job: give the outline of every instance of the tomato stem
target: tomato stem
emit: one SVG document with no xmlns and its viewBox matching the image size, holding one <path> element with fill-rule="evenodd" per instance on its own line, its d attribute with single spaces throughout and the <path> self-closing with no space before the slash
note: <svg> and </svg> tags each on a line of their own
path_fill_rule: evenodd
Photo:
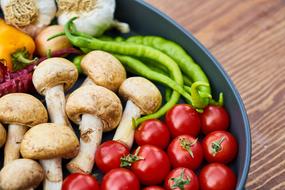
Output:
<svg viewBox="0 0 285 190">
<path fill-rule="evenodd" d="M 171 189 L 174 189 L 179 188 L 180 190 L 184 190 L 184 186 L 190 183 L 191 182 L 191 178 L 190 180 L 189 176 L 186 176 L 186 179 L 184 179 L 185 170 L 184 168 L 180 174 L 180 176 L 175 178 L 171 178 L 172 181 L 174 181 L 174 183 L 171 187 Z"/>
<path fill-rule="evenodd" d="M 179 139 L 181 147 L 187 151 L 193 159 L 194 158 L 193 151 L 192 153 L 191 147 L 195 145 L 196 144 L 198 140 L 197 138 L 193 141 L 191 142 L 185 139 L 186 138 L 183 138 Z"/>
<path fill-rule="evenodd" d="M 129 154 L 126 156 L 121 157 L 120 162 L 121 160 L 120 167 L 131 167 L 132 163 L 133 163 L 140 160 L 144 160 L 144 158 L 140 156 L 138 156 L 139 151 L 140 149 L 140 147 L 138 147 L 135 152 L 135 154 Z"/>
<path fill-rule="evenodd" d="M 216 141 L 211 144 L 211 151 L 214 157 L 222 148 L 221 144 L 225 139 L 224 135 L 222 138 Z"/>
</svg>

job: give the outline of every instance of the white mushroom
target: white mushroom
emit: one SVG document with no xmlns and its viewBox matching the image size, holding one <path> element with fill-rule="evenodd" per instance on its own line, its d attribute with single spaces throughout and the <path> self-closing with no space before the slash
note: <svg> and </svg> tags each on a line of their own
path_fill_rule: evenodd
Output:
<svg viewBox="0 0 285 190">
<path fill-rule="evenodd" d="M 85 55 L 81 62 L 81 66 L 84 74 L 85 74 L 89 77 L 86 80 L 85 84 L 89 84 L 92 80 L 96 85 L 105 87 L 106 88 L 115 92 L 117 91 L 121 84 L 126 78 L 126 72 L 122 64 L 114 56 L 109 53 L 101 51 L 93 51 Z"/>
<path fill-rule="evenodd" d="M 4 165 L 5 165 L 14 160 L 20 158 L 20 144 L 24 135 L 28 128 L 41 123 L 47 122 L 48 118 L 47 112 L 43 104 L 37 99 L 31 95 L 22 93 L 14 93 L 3 96 L 0 100 L 0 120 L 2 123 L 9 124 L 8 130 L 7 141 L 5 145 L 4 152 Z"/>
<path fill-rule="evenodd" d="M 58 158 L 60 158 L 70 154 L 76 150 L 79 146 L 79 142 L 76 136 L 71 128 L 64 126 L 52 123 L 45 123 L 33 127 L 25 134 L 21 144 L 21 153 L 24 158 L 35 159 L 39 159 L 45 171 L 44 189 L 53 190 L 57 189 L 61 189 L 62 171 L 60 162 L 45 162 L 45 160 L 55 159 L 56 160 L 62 160 Z"/>
<path fill-rule="evenodd" d="M 3 125 L 0 123 L 0 148 L 4 145 L 6 141 L 7 133 Z"/>
<path fill-rule="evenodd" d="M 40 63 L 36 68 L 33 74 L 33 83 L 38 93 L 45 95 L 46 103 L 51 122 L 64 125 L 71 126 L 66 115 L 65 110 L 65 96 L 64 92 L 71 88 L 76 81 L 78 77 L 78 73 L 76 67 L 69 60 L 62 58 L 50 58 Z"/>
<path fill-rule="evenodd" d="M 90 173 L 92 170 L 94 162 L 95 152 L 101 141 L 103 131 L 105 132 L 114 129 L 118 124 L 121 118 L 122 112 L 122 108 L 121 103 L 119 99 L 116 94 L 109 90 L 103 87 L 92 85 L 87 85 L 74 91 L 69 97 L 67 101 L 66 107 L 66 111 L 69 118 L 74 122 L 80 125 L 80 150 L 78 155 L 72 160 L 68 163 L 67 167 L 69 171 L 73 173 L 77 172 L 84 173 Z"/>
<path fill-rule="evenodd" d="M 113 138 L 113 139 L 124 143 L 131 149 L 133 142 L 135 129 L 132 125 L 132 120 L 138 118 L 142 115 L 146 114 L 150 114 L 156 111 L 161 105 L 162 97 L 158 89 L 153 83 L 146 79 L 142 77 L 132 77 L 125 80 L 121 85 L 119 89 L 119 95 L 127 101 L 123 114 L 122 118 Z"/>
<path fill-rule="evenodd" d="M 67 126 L 71 127 L 65 112 L 65 103 L 66 103 L 64 91 L 65 91 L 72 87 L 76 81 L 78 77 L 78 72 L 76 67 L 71 62 L 66 59 L 62 58 L 50 58 L 40 63 L 36 68 L 33 74 L 33 83 L 36 89 L 40 94 L 45 95 L 46 103 L 51 122 L 58 124 L 62 126 Z M 41 162 L 43 165 L 54 166 L 54 168 L 49 171 L 49 176 L 54 176 L 56 177 L 46 178 L 45 177 L 44 188 L 45 189 L 61 190 L 62 180 L 61 158 L 55 158 L 51 160 L 45 160 Z M 73 155 L 65 155 L 69 157 L 74 157 L 78 151 L 74 151 L 74 153 L 70 153 Z"/>
<path fill-rule="evenodd" d="M 24 190 L 31 189 L 31 190 L 35 188 L 40 184 L 44 177 L 44 172 L 41 166 L 36 161 L 28 159 L 17 159 L 4 166 L 2 170 L 0 172 L 0 189 L 5 190 Z"/>
</svg>

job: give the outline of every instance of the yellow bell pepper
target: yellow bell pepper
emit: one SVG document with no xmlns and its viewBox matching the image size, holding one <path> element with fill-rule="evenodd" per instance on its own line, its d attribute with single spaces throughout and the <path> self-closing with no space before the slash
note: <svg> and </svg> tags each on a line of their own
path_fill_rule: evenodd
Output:
<svg viewBox="0 0 285 190">
<path fill-rule="evenodd" d="M 26 34 L 11 26 L 5 23 L 4 20 L 0 19 L 0 62 L 7 66 L 7 67 L 10 71 L 14 71 L 18 70 L 35 61 L 36 60 L 30 60 L 35 50 L 35 44 L 32 38 Z"/>
</svg>

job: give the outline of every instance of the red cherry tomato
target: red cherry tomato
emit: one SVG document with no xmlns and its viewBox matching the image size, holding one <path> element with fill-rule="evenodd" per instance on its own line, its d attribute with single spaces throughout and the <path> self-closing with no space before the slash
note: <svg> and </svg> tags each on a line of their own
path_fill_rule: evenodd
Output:
<svg viewBox="0 0 285 190">
<path fill-rule="evenodd" d="M 198 140 L 188 135 L 183 135 L 176 137 L 170 144 L 167 151 L 169 159 L 171 164 L 174 168 L 181 167 L 185 167 L 194 170 L 198 168 L 201 164 L 203 160 L 203 152 L 202 147 L 198 141 Z"/>
<path fill-rule="evenodd" d="M 164 123 L 159 120 L 155 119 L 150 119 L 152 120 L 148 120 L 142 123 L 135 133 L 135 140 L 137 144 L 141 146 L 142 145 L 148 144 L 156 146 L 163 149 L 166 148 L 170 140 L 170 133 L 167 127 Z"/>
<path fill-rule="evenodd" d="M 140 147 L 139 147 L 135 150 L 135 154 L 139 159 L 139 160 L 132 163 L 131 169 L 136 175 L 139 179 L 142 184 L 147 185 L 156 185 L 161 183 L 164 179 L 170 170 L 170 165 L 169 160 L 166 153 L 163 150 L 152 145 L 144 145 Z"/>
<path fill-rule="evenodd" d="M 192 136 L 195 137 L 199 134 L 201 122 L 200 121 L 200 117 L 198 113 L 194 108 L 189 105 L 185 104 L 180 104 L 175 106 L 167 112 L 165 119 L 171 133 L 173 137 L 174 137 L 187 134 Z"/>
<path fill-rule="evenodd" d="M 100 190 L 99 185 L 95 177 L 91 175 L 88 174 L 74 173 L 72 174 L 71 174 L 64 179 L 62 187 L 62 190 Z"/>
<path fill-rule="evenodd" d="M 139 190 L 140 188 L 139 180 L 138 179 L 134 173 L 127 169 L 123 168 L 117 168 L 108 172 L 103 178 L 101 186 L 101 190 Z"/>
<path fill-rule="evenodd" d="M 202 168 L 199 177 L 200 186 L 201 190 L 234 190 L 236 185 L 236 177 L 234 173 L 230 168 L 223 164 L 217 163 L 212 163 Z"/>
<path fill-rule="evenodd" d="M 165 180 L 165 188 L 168 190 L 181 190 L 179 189 L 188 190 L 199 190 L 199 183 L 198 178 L 195 173 L 191 170 L 187 168 L 180 167 L 173 170 L 169 173 Z"/>
<path fill-rule="evenodd" d="M 211 105 L 206 107 L 201 115 L 201 124 L 202 132 L 205 134 L 207 134 L 214 131 L 221 130 L 227 130 L 229 126 L 229 115 L 225 108 L 220 106 L 217 106 Z"/>
<path fill-rule="evenodd" d="M 217 162 L 226 164 L 230 162 L 236 157 L 237 153 L 238 145 L 236 140 L 234 136 L 228 132 L 224 131 L 215 131 L 210 133 L 203 139 L 202 144 L 204 155 L 207 161 L 211 163 L 213 162 Z"/>
<path fill-rule="evenodd" d="M 156 186 L 151 186 L 143 188 L 143 190 L 166 190 L 162 187 Z"/>
<path fill-rule="evenodd" d="M 110 140 L 112 141 L 107 141 L 101 144 L 98 148 L 95 155 L 95 161 L 98 168 L 105 173 L 106 173 L 112 169 L 119 168 L 120 166 L 120 158 L 129 154 L 129 150 L 127 146 L 117 141 L 114 141 Z"/>
</svg>

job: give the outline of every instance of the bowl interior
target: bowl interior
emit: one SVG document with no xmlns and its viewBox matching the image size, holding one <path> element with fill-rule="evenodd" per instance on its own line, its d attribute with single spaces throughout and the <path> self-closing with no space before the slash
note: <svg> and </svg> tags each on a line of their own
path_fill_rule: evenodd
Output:
<svg viewBox="0 0 285 190">
<path fill-rule="evenodd" d="M 213 94 L 216 100 L 220 91 L 224 93 L 225 106 L 229 112 L 231 120 L 230 126 L 230 130 L 238 140 L 239 148 L 238 156 L 231 166 L 234 169 L 238 176 L 238 182 L 237 189 L 243 189 L 245 184 L 250 163 L 251 149 L 250 128 L 245 108 L 238 92 L 230 78 L 215 58 L 210 54 L 208 50 L 201 45 L 193 36 L 174 21 L 164 14 L 143 1 L 137 0 L 117 0 L 116 18 L 122 21 L 129 23 L 132 30 L 136 33 L 143 35 L 158 35 L 174 41 L 181 45 L 203 69 L 210 81 Z"/>
</svg>

